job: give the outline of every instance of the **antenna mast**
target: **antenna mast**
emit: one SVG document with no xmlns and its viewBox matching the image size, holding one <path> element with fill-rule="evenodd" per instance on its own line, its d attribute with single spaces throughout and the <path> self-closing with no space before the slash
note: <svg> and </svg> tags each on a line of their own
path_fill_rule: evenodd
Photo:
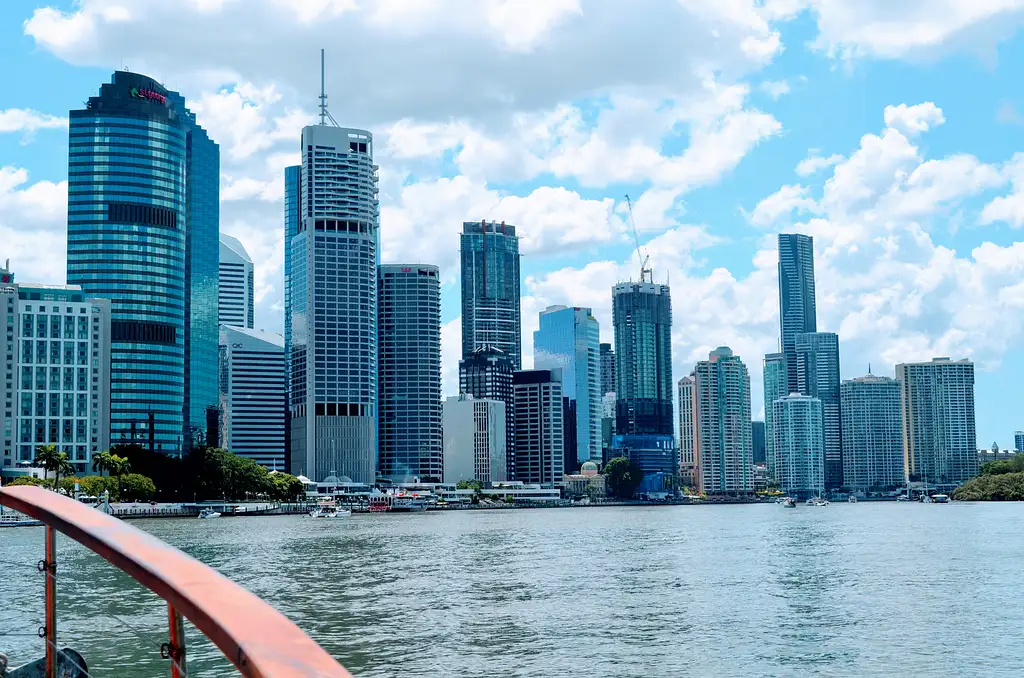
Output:
<svg viewBox="0 0 1024 678">
<path fill-rule="evenodd" d="M 325 126 L 328 119 L 334 127 L 340 127 L 331 115 L 327 108 L 327 96 L 325 90 L 325 51 L 322 47 L 321 52 L 321 90 L 319 98 L 320 100 L 320 125 Z"/>
<path fill-rule="evenodd" d="M 631 226 L 635 240 L 637 254 L 641 263 L 640 272 L 640 282 L 653 282 L 653 273 L 649 265 L 650 256 L 641 254 L 641 248 L 637 229 L 635 223 L 630 197 L 626 193 L 625 198 L 627 202 Z"/>
</svg>

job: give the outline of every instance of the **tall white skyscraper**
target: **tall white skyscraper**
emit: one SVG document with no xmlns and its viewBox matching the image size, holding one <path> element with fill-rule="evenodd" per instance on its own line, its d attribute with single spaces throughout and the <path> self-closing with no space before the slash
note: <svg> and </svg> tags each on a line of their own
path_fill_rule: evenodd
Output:
<svg viewBox="0 0 1024 678">
<path fill-rule="evenodd" d="M 254 325 L 254 268 L 252 260 L 239 240 L 231 236 L 221 233 L 219 247 L 219 324 L 253 329 Z"/>
<path fill-rule="evenodd" d="M 900 402 L 900 383 L 893 379 L 872 374 L 841 382 L 843 446 L 844 486 L 854 491 L 891 490 L 905 483 Z"/>
<path fill-rule="evenodd" d="M 910 480 L 925 483 L 929 488 L 952 489 L 978 473 L 974 391 L 974 364 L 966 359 L 955 361 L 943 357 L 927 362 L 900 364 L 896 366 L 896 377 L 901 385 L 901 405 L 905 467 Z"/>
<path fill-rule="evenodd" d="M 781 489 L 795 498 L 804 499 L 823 495 L 825 479 L 825 460 L 822 407 L 820 399 L 811 396 L 793 394 L 773 401 L 774 442 L 776 479 Z"/>
<path fill-rule="evenodd" d="M 696 395 L 696 455 L 700 465 L 700 476 L 703 492 L 710 494 L 754 492 L 751 429 L 751 406 L 749 373 L 743 362 L 727 347 L 719 347 L 710 353 L 708 360 L 698 362 L 694 371 Z"/>
<path fill-rule="evenodd" d="M 377 167 L 373 162 L 373 141 L 370 132 L 321 124 L 302 128 L 302 163 L 300 172 L 286 171 L 286 195 L 298 195 L 299 215 L 294 219 L 286 213 L 286 254 L 288 258 L 287 329 L 291 471 L 319 482 L 330 476 L 346 477 L 355 482 L 374 483 L 378 456 L 377 429 L 377 278 L 379 210 L 377 191 Z"/>
<path fill-rule="evenodd" d="M 540 313 L 539 328 L 534 334 L 534 364 L 536 369 L 560 369 L 562 373 L 562 396 L 568 399 L 568 409 L 565 419 L 565 473 L 575 472 L 585 461 L 601 459 L 600 360 L 599 326 L 590 308 L 557 306 L 551 306 Z"/>
<path fill-rule="evenodd" d="M 220 446 L 244 457 L 250 458 L 271 470 L 285 471 L 285 378 L 284 341 L 281 335 L 239 327 L 223 325 L 220 331 L 220 361 L 221 365 L 219 385 L 222 420 Z"/>
</svg>

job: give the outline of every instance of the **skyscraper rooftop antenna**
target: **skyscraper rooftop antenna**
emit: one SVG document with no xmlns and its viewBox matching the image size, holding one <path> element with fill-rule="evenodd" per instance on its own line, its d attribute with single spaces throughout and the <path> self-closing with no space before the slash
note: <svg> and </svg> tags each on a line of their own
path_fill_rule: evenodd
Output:
<svg viewBox="0 0 1024 678">
<path fill-rule="evenodd" d="M 341 127 L 331 115 L 327 108 L 327 96 L 325 90 L 325 51 L 322 47 L 321 52 L 321 90 L 319 98 L 320 100 L 320 125 L 325 126 L 328 119 L 334 127 Z"/>
</svg>

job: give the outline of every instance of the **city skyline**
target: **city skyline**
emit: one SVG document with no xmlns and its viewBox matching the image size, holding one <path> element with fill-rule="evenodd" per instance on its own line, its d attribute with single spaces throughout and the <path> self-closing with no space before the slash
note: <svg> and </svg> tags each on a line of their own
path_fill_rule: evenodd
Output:
<svg viewBox="0 0 1024 678">
<path fill-rule="evenodd" d="M 728 102 L 728 108 L 713 108 L 708 123 L 742 119 L 771 125 L 761 144 L 742 148 L 736 160 L 713 166 L 714 179 L 686 179 L 685 216 L 676 193 L 671 208 L 659 213 L 654 198 L 636 193 L 641 246 L 651 252 L 657 281 L 670 281 L 693 291 L 675 301 L 673 380 L 688 373 L 694 363 L 717 344 L 731 345 L 751 366 L 755 418 L 763 416 L 758 359 L 777 345 L 777 313 L 769 302 L 775 291 L 773 262 L 764 255 L 777 230 L 798 230 L 815 235 L 819 326 L 843 336 L 843 380 L 862 375 L 870 362 L 875 374 L 891 376 L 896 362 L 968 357 L 977 363 L 978 447 L 1013 447 L 1015 404 L 999 398 L 1024 368 L 1019 349 L 1022 330 L 1012 314 L 1011 242 L 1020 238 L 998 215 L 1013 194 L 1009 181 L 1011 149 L 1023 145 L 1020 128 L 1005 122 L 987 126 L 999 130 L 1000 145 L 991 147 L 977 116 L 990 122 L 1003 107 L 1005 64 L 1021 45 L 1014 37 L 991 73 L 974 64 L 957 65 L 951 80 L 984 82 L 988 92 L 971 98 L 971 109 L 958 104 L 932 75 L 919 79 L 912 91 L 883 89 L 862 102 L 852 98 L 864 73 L 900 64 L 906 51 L 895 50 L 877 61 L 852 55 L 854 74 L 828 69 L 832 57 L 800 46 L 820 33 L 811 20 L 803 26 L 772 18 L 787 52 L 772 52 L 772 73 L 758 62 L 745 74 L 695 89 L 699 102 Z M 369 129 L 386 149 L 376 160 L 382 166 L 382 261 L 417 260 L 441 266 L 445 393 L 454 393 L 453 329 L 457 330 L 457 240 L 453 238 L 464 220 L 487 219 L 515 223 L 520 229 L 523 255 L 523 367 L 529 367 L 537 311 L 554 302 L 591 306 L 609 342 L 610 301 L 605 290 L 615 282 L 634 276 L 637 262 L 624 222 L 621 193 L 616 187 L 586 178 L 606 170 L 599 163 L 588 169 L 561 167 L 552 178 L 538 180 L 533 157 L 550 167 L 556 154 L 532 147 L 518 166 L 492 153 L 492 163 L 471 165 L 472 131 L 505 152 L 507 139 L 486 124 L 485 101 L 472 110 L 464 100 L 452 99 L 440 116 L 425 104 L 398 115 L 374 91 L 334 112 L 343 123 Z M 212 138 L 222 145 L 223 230 L 243 240 L 257 262 L 257 327 L 281 333 L 283 261 L 278 239 L 282 164 L 264 167 L 272 155 L 293 152 L 295 131 L 312 120 L 316 50 L 289 56 L 289 75 L 238 59 L 236 77 L 204 80 L 184 72 L 193 57 L 173 45 L 160 48 L 182 64 L 156 58 L 150 46 L 134 46 L 114 56 L 102 50 L 145 21 L 147 9 L 118 24 L 97 19 L 95 50 L 85 62 L 104 64 L 99 70 L 69 64 L 84 62 L 73 30 L 66 44 L 46 41 L 53 25 L 87 10 L 66 6 L 50 26 L 33 16 L 31 5 L 3 9 L 15 15 L 5 49 L 52 76 L 17 79 L 7 105 L 25 113 L 6 117 L 13 133 L 0 134 L 10 184 L 0 202 L 0 225 L 18 236 L 25 226 L 20 205 L 48 191 L 59 196 L 66 171 L 53 147 L 66 142 L 61 119 L 118 66 L 122 55 L 133 69 L 153 75 L 187 96 Z M 874 148 L 907 178 L 920 166 L 972 176 L 972 192 L 924 196 L 905 178 L 882 184 L 869 182 L 858 160 Z M 419 142 L 454 132 L 458 144 L 454 183 L 432 180 L 425 169 L 410 177 L 408 186 L 394 177 L 427 157 Z M 61 284 L 62 264 L 15 245 L 12 266 L 26 280 Z M 858 112 L 824 117 L 839 122 L 820 131 L 798 108 L 825 86 L 831 99 L 824 105 Z M 39 241 L 60 252 L 65 217 L 40 210 Z M 870 244 L 882 232 L 879 222 L 863 218 L 871 209 L 893 218 L 898 247 L 887 253 Z M 553 96 L 583 111 L 595 110 L 560 82 Z M 527 174 L 522 185 L 503 194 L 501 175 L 515 169 Z M 559 46 L 573 25 L 528 38 Z M 917 308 L 911 295 L 918 275 L 934 273 L 941 282 L 919 288 Z M 487 48 L 528 63 L 531 57 L 505 44 Z M 546 112 L 554 109 L 551 102 L 516 103 L 516 110 Z M 986 334 L 974 331 L 981 318 L 1007 318 Z M 555 149 L 578 149 L 582 144 L 563 134 L 553 142 Z M 271 47 L 292 27 L 287 20 L 266 36 Z M 968 302 L 979 306 L 958 318 L 944 309 Z M 203 16 L 214 23 L 233 16 L 230 6 Z M 352 71 L 342 58 L 327 89 Z M 53 65 L 29 54 L 33 40 L 44 55 L 55 52 Z M 914 241 L 905 225 L 919 222 L 928 236 Z M 692 112 L 681 125 L 699 135 L 703 128 Z M 685 138 L 661 157 L 680 158 L 687 148 Z M 429 128 L 438 119 L 452 118 L 466 127 Z M 790 92 L 767 93 L 767 83 L 788 82 Z M 175 19 L 187 23 L 199 16 L 186 6 Z M 425 227 L 437 236 L 412 248 Z M 914 273 L 910 278 L 893 272 L 901 261 Z M 586 229 L 564 215 L 587 214 Z M 905 196 L 902 211 L 883 196 Z M 629 113 L 628 102 L 616 100 L 610 106 Z M 396 76 L 390 70 L 373 76 L 384 82 Z M 597 131 L 602 139 L 614 139 L 609 127 Z M 358 14 L 332 20 L 361 22 Z M 935 180 L 924 169 L 919 182 Z M 842 244 L 859 244 L 856 255 Z M 753 173 L 772 179 L 748 181 Z M 466 196 L 461 203 L 446 188 Z"/>
</svg>

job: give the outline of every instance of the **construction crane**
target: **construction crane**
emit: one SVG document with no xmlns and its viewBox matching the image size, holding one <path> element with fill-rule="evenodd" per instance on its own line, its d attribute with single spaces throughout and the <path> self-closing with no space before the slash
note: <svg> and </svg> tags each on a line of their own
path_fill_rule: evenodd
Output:
<svg viewBox="0 0 1024 678">
<path fill-rule="evenodd" d="M 628 207 L 630 222 L 635 240 L 637 254 L 641 263 L 640 272 L 640 282 L 653 282 L 653 274 L 652 270 L 649 266 L 650 256 L 641 254 L 641 248 L 637 229 L 635 223 L 631 201 L 627 193 L 625 197 Z"/>
</svg>

